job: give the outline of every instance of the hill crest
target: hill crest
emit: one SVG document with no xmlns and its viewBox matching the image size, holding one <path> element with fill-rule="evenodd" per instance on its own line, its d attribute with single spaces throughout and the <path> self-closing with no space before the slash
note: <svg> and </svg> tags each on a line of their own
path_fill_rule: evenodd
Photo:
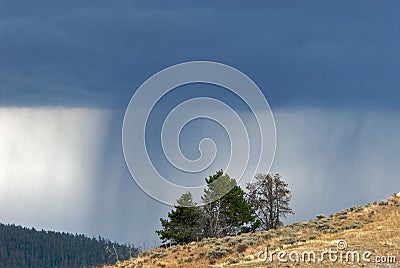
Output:
<svg viewBox="0 0 400 268">
<path fill-rule="evenodd" d="M 156 248 L 140 253 L 138 257 L 124 262 L 119 262 L 114 266 L 105 266 L 109 267 L 215 267 L 288 267 L 295 266 L 334 267 L 351 265 L 373 267 L 400 267 L 400 193 L 391 195 L 388 199 L 362 206 L 353 206 L 347 209 L 328 216 L 320 214 L 315 219 L 308 222 L 299 222 L 284 226 L 276 230 L 261 231 L 233 236 L 224 237 L 220 239 L 214 238 L 209 238 L 183 245 L 176 245 L 165 248 Z"/>
</svg>

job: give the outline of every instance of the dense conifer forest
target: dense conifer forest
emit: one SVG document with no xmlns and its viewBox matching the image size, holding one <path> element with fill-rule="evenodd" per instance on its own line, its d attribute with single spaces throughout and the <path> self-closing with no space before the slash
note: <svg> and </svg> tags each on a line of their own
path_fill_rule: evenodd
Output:
<svg viewBox="0 0 400 268">
<path fill-rule="evenodd" d="M 111 264 L 116 262 L 116 260 L 125 260 L 137 255 L 137 248 L 130 247 L 127 245 L 121 245 L 102 238 L 89 238 L 83 235 L 56 232 L 43 230 L 39 231 L 20 226 L 0 224 L 0 267 L 4 268 L 25 267 L 94 267 L 101 264 Z"/>
</svg>

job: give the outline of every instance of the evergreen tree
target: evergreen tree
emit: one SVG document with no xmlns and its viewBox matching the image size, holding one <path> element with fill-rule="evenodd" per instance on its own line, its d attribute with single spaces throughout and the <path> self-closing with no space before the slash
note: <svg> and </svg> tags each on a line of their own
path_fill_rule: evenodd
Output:
<svg viewBox="0 0 400 268">
<path fill-rule="evenodd" d="M 177 205 L 175 205 L 175 209 L 168 213 L 169 220 L 167 220 L 160 218 L 161 224 L 163 229 L 156 232 L 164 242 L 169 241 L 176 243 L 187 243 L 196 239 L 200 236 L 201 228 L 200 223 L 199 225 L 200 213 L 201 213 L 199 209 L 193 201 L 192 194 L 188 192 L 182 195 L 177 201 Z"/>
<path fill-rule="evenodd" d="M 225 216 L 226 222 L 226 226 L 225 235 L 232 235 L 238 233 L 243 233 L 253 231 L 259 227 L 261 223 L 258 219 L 250 201 L 246 200 L 244 192 L 239 186 L 235 185 L 232 190 L 227 193 L 221 200 L 222 209 Z"/>
<path fill-rule="evenodd" d="M 236 180 L 230 177 L 226 174 L 224 175 L 222 170 L 220 170 L 206 180 L 207 188 L 202 199 L 205 204 L 202 208 L 204 223 L 204 234 L 209 237 L 219 237 L 228 235 L 232 235 L 239 232 L 247 232 L 255 229 L 259 226 L 259 222 L 250 202 L 245 199 L 243 190 L 238 186 Z"/>
</svg>

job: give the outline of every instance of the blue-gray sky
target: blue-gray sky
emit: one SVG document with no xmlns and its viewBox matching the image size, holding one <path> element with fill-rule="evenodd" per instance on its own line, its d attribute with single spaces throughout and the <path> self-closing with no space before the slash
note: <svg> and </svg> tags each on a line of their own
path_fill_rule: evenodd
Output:
<svg viewBox="0 0 400 268">
<path fill-rule="evenodd" d="M 207 60 L 221 62 L 237 68 L 253 79 L 264 93 L 274 113 L 277 127 L 277 154 L 272 171 L 283 173 L 292 187 L 295 213 L 288 221 L 307 220 L 320 212 L 329 213 L 355 203 L 363 204 L 386 196 L 400 189 L 399 178 L 395 171 L 400 158 L 400 48 L 400 3 L 396 1 L 346 1 L 324 2 L 254 1 L 243 3 L 232 1 L 171 2 L 157 1 L 0 1 L 0 179 L 1 192 L 0 221 L 45 228 L 105 236 L 122 241 L 155 242 L 154 230 L 159 227 L 158 219 L 171 209 L 147 197 L 132 180 L 124 162 L 120 138 L 124 111 L 133 93 L 148 77 L 168 66 L 192 60 Z"/>
<path fill-rule="evenodd" d="M 273 107 L 280 107 L 314 105 L 320 106 L 363 105 L 373 108 L 377 105 L 396 108 L 399 101 L 399 78 L 397 74 L 400 54 L 399 15 L 400 4 L 396 1 L 364 1 L 329 3 L 310 1 L 301 4 L 283 1 L 253 2 L 243 5 L 227 2 L 193 4 L 180 1 L 169 3 L 149 1 L 79 1 L 44 1 L 40 4 L 17 1 L 1 1 L 1 41 L 0 45 L 1 61 L 1 105 L 23 105 L 92 106 L 120 108 L 125 106 L 134 89 L 156 71 L 174 64 L 191 60 L 214 60 L 234 66 L 251 76 L 265 92 Z"/>
</svg>

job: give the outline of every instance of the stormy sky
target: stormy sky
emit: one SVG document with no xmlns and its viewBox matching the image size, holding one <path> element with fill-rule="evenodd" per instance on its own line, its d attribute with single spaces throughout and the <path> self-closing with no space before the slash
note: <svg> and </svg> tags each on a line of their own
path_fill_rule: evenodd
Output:
<svg viewBox="0 0 400 268">
<path fill-rule="evenodd" d="M 244 3 L 236 1 L 201 2 L 169 1 L 0 1 L 0 222 L 105 237 L 122 242 L 151 245 L 158 242 L 154 231 L 160 227 L 159 221 L 171 208 L 149 197 L 133 180 L 124 161 L 121 136 L 124 113 L 135 90 L 148 78 L 164 68 L 183 62 L 201 60 L 220 62 L 234 67 L 246 74 L 256 83 L 268 101 L 275 119 L 277 138 L 276 156 L 271 171 L 281 173 L 292 191 L 292 205 L 295 213 L 284 222 L 306 221 L 320 213 L 328 214 L 355 204 L 362 204 L 382 199 L 400 190 L 400 179 L 397 170 L 400 156 L 400 3 L 396 1 L 346 1 L 325 2 L 253 1 Z M 183 131 L 182 151 L 196 158 L 198 135 L 214 132 L 215 139 L 221 143 L 218 157 L 225 158 L 223 132 L 206 122 Z M 240 105 L 224 92 L 194 85 L 184 93 L 167 96 L 158 111 L 165 112 L 178 102 L 194 96 L 212 95 L 228 103 L 233 100 L 233 108 L 240 110 Z M 162 153 L 161 149 L 154 148 L 153 154 Z M 163 116 L 154 114 L 155 121 Z"/>
</svg>

